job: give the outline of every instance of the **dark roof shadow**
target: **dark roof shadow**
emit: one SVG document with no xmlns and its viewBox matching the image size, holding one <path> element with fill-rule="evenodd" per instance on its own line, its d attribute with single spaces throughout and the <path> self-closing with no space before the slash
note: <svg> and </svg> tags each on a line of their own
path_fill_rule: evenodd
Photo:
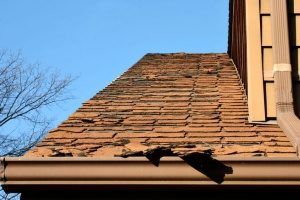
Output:
<svg viewBox="0 0 300 200">
<path fill-rule="evenodd" d="M 195 152 L 183 155 L 178 155 L 171 150 L 171 148 L 165 147 L 157 147 L 159 148 L 150 149 L 152 150 L 148 151 L 144 154 L 149 161 L 153 164 L 158 167 L 159 165 L 160 159 L 165 156 L 178 156 L 183 160 L 189 165 L 198 171 L 205 175 L 213 181 L 219 184 L 221 184 L 224 180 L 226 174 L 233 174 L 233 170 L 231 166 L 227 166 L 220 161 L 217 160 L 211 157 L 211 153 L 209 152 L 203 152 L 201 153 Z"/>
<path fill-rule="evenodd" d="M 191 153 L 181 157 L 185 162 L 198 171 L 202 173 L 212 180 L 213 181 L 219 184 L 221 184 L 224 180 L 226 174 L 230 174 L 234 173 L 232 167 L 228 166 L 227 166 L 220 161 L 217 160 L 211 157 L 211 155 L 202 153 Z"/>
</svg>

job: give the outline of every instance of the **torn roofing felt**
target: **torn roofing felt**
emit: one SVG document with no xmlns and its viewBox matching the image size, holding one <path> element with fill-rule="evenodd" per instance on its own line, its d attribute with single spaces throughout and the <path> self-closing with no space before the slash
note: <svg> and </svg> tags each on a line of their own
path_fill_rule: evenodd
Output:
<svg viewBox="0 0 300 200">
<path fill-rule="evenodd" d="M 258 125 L 248 123 L 248 115 L 247 98 L 235 67 L 227 54 L 194 54 L 177 53 L 173 54 L 148 54 L 117 79 L 85 103 L 65 121 L 55 129 L 49 132 L 47 136 L 34 148 L 24 155 L 28 157 L 83 156 L 89 157 L 110 156 L 144 156 L 146 152 L 156 149 L 166 148 L 174 155 L 186 155 L 196 152 L 208 152 L 214 156 L 250 157 L 254 156 L 271 157 L 296 157 L 296 152 L 286 136 L 277 125 L 265 124 Z"/>
</svg>

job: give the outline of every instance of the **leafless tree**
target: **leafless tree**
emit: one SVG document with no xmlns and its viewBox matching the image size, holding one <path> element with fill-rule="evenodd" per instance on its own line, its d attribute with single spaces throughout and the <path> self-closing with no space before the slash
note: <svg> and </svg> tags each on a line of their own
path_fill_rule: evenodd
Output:
<svg viewBox="0 0 300 200">
<path fill-rule="evenodd" d="M 20 156 L 35 145 L 44 135 L 49 129 L 51 125 L 51 120 L 42 113 L 48 108 L 70 98 L 66 91 L 73 79 L 69 76 L 61 76 L 58 72 L 54 72 L 47 69 L 44 69 L 37 64 L 27 64 L 20 53 L 12 53 L 4 50 L 0 50 L 0 156 Z M 16 197 L 13 195 L 9 196 L 0 191 L 0 198 L 5 199 L 10 199 Z M 20 123 L 23 128 L 18 128 Z"/>
</svg>

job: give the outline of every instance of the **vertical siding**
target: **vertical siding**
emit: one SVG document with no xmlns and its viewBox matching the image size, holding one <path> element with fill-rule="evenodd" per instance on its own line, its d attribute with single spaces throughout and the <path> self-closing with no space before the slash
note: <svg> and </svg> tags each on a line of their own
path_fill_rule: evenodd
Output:
<svg viewBox="0 0 300 200">
<path fill-rule="evenodd" d="M 262 44 L 261 46 L 263 54 L 262 53 L 263 65 L 264 81 L 264 85 L 266 108 L 266 117 L 269 118 L 275 118 L 276 116 L 275 90 L 274 86 L 273 69 L 273 59 L 272 38 L 271 18 L 270 15 L 271 11 L 270 0 L 260 0 L 260 12 L 261 22 L 262 40 Z"/>
<path fill-rule="evenodd" d="M 248 88 L 248 100 L 251 101 L 251 98 L 258 98 L 256 97 L 251 97 L 250 94 L 249 87 L 246 85 L 251 82 L 250 74 L 249 70 L 247 75 L 247 58 L 250 62 L 250 57 L 246 58 L 247 50 L 250 51 L 246 43 L 247 39 L 246 34 L 246 12 L 246 0 L 230 0 L 229 30 L 228 53 L 237 66 L 240 75 L 246 89 Z M 260 19 L 260 34 L 256 34 L 256 37 L 261 37 L 261 42 L 260 46 L 262 57 L 261 61 L 262 65 L 263 79 L 264 95 L 263 99 L 256 100 L 266 104 L 265 113 L 266 118 L 272 118 L 276 117 L 276 113 L 274 91 L 273 66 L 272 49 L 271 23 L 270 22 L 270 0 L 258 0 L 260 9 L 259 15 Z M 293 75 L 294 81 L 293 85 L 296 111 L 297 115 L 300 116 L 300 57 L 300 4 L 300 0 L 287 0 L 289 9 L 289 27 L 291 51 L 291 58 L 293 69 Z M 252 121 L 257 121 L 254 117 Z M 249 80 L 247 82 L 247 76 Z"/>
<path fill-rule="evenodd" d="M 272 45 L 271 28 L 270 15 L 271 11 L 270 6 L 270 0 L 260 0 L 260 7 L 262 38 L 263 65 L 264 78 L 265 96 L 265 100 L 267 105 L 266 114 L 267 117 L 276 117 L 276 108 L 274 94 L 273 64 L 272 51 Z M 296 109 L 296 114 L 300 115 L 300 94 L 299 90 L 300 86 L 299 81 L 299 76 L 300 72 L 299 67 L 299 57 L 300 35 L 300 0 L 288 0 L 289 18 L 289 27 L 290 39 L 291 57 L 293 72 L 294 83 L 293 84 L 295 105 Z"/>
<path fill-rule="evenodd" d="M 290 36 L 291 54 L 291 58 L 293 73 L 294 82 L 293 84 L 294 98 L 296 113 L 300 118 L 300 65 L 300 15 L 300 0 L 288 0 L 289 14 L 289 28 Z"/>
<path fill-rule="evenodd" d="M 247 52 L 246 51 L 246 21 L 245 4 L 245 0 L 230 0 L 230 5 L 229 28 L 228 51 L 228 53 L 233 60 L 237 67 L 240 76 L 244 85 L 244 88 L 247 89 L 247 73 L 246 62 L 247 64 L 246 56 Z"/>
</svg>

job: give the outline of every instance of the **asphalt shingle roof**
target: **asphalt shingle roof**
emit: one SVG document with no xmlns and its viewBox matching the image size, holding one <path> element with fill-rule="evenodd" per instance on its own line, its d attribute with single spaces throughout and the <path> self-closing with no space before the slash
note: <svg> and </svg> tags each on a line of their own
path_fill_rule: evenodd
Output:
<svg viewBox="0 0 300 200">
<path fill-rule="evenodd" d="M 53 130 L 33 149 L 24 156 L 36 157 L 41 156 L 49 157 L 58 156 L 85 156 L 89 157 L 102 156 L 136 156 L 150 149 L 166 147 L 177 155 L 195 152 L 211 152 L 213 156 L 221 156 L 225 155 L 239 157 L 263 156 L 270 157 L 296 157 L 296 152 L 286 136 L 277 125 L 257 125 L 248 123 L 248 115 L 247 98 L 236 69 L 232 61 L 227 54 L 193 54 L 178 53 L 174 54 L 148 54 L 117 79 L 85 103 L 63 123 Z"/>
</svg>

